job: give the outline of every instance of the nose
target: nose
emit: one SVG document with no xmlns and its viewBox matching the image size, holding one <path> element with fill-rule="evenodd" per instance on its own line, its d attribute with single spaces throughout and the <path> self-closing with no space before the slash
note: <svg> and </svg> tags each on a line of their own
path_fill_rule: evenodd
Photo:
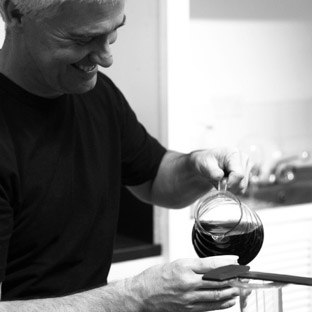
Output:
<svg viewBox="0 0 312 312">
<path fill-rule="evenodd" d="M 89 55 L 89 59 L 92 63 L 97 64 L 103 67 L 110 67 L 113 63 L 113 57 L 110 46 L 110 43 L 108 39 L 103 39 L 98 41 Z"/>
</svg>

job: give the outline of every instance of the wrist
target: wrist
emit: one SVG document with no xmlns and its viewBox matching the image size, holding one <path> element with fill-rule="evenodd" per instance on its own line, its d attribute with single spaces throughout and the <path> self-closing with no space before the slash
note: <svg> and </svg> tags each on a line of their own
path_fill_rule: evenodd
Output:
<svg viewBox="0 0 312 312">
<path fill-rule="evenodd" d="M 124 305 L 120 311 L 129 312 L 136 312 L 145 311 L 144 306 L 144 302 L 146 298 L 145 289 L 144 285 L 140 282 L 140 280 L 139 276 L 135 276 L 133 277 L 127 278 L 121 281 L 122 282 L 121 289 L 123 301 L 123 305 Z"/>
</svg>

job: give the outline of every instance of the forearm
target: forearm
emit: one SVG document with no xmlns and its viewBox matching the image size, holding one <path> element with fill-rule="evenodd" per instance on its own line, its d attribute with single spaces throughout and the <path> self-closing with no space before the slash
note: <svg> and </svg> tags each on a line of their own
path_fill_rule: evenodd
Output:
<svg viewBox="0 0 312 312">
<path fill-rule="evenodd" d="M 50 312 L 116 312 L 136 312 L 140 311 L 138 296 L 128 287 L 129 280 L 124 280 L 115 282 L 108 285 L 87 291 L 67 296 L 54 298 L 40 299 L 17 301 L 6 301 L 0 302 L 0 312 L 43 312 L 41 311 Z"/>
<path fill-rule="evenodd" d="M 198 198 L 209 191 L 213 186 L 213 181 L 203 174 L 199 174 L 200 168 L 195 168 L 197 153 L 185 154 L 176 152 L 168 151 L 164 156 L 160 165 L 157 175 L 153 181 L 149 181 L 141 185 L 128 187 L 137 197 L 146 202 L 165 207 L 172 208 L 182 208 L 187 206 L 192 203 Z"/>
<path fill-rule="evenodd" d="M 149 181 L 141 185 L 130 188 L 133 193 L 143 200 L 160 206 L 172 208 L 179 208 L 187 206 L 209 191 L 214 187 L 218 187 L 218 184 L 225 175 L 227 176 L 227 188 L 234 193 L 240 193 L 245 191 L 248 184 L 248 180 L 250 168 L 247 156 L 238 152 L 236 149 L 228 149 L 216 148 L 216 149 L 196 151 L 186 154 L 168 151 L 164 156 L 158 169 L 158 173 L 153 181 Z"/>
<path fill-rule="evenodd" d="M 159 173 L 153 183 L 151 192 L 152 196 L 152 202 L 164 207 L 179 208 L 184 207 L 192 203 L 201 196 L 209 191 L 213 186 L 211 181 L 206 176 L 198 174 L 199 170 L 194 168 L 196 162 L 193 158 L 193 154 L 184 154 L 173 152 L 169 152 L 164 156 L 166 157 L 160 165 Z"/>
</svg>

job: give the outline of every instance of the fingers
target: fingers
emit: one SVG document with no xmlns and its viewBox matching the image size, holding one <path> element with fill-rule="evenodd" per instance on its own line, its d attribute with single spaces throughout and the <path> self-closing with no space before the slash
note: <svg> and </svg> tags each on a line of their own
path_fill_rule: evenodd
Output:
<svg viewBox="0 0 312 312">
<path fill-rule="evenodd" d="M 241 289 L 240 292 L 240 296 L 239 300 L 240 302 L 240 306 L 244 308 L 247 306 L 248 302 L 248 297 L 252 294 L 252 290 L 246 289 Z"/>
<path fill-rule="evenodd" d="M 201 311 L 199 312 L 206 311 L 204 312 L 210 311 L 214 311 L 219 310 L 228 309 L 232 307 L 236 304 L 236 299 L 230 299 L 228 300 L 223 300 L 216 302 L 208 302 L 210 303 L 205 302 L 199 305 L 198 303 L 195 308 L 194 311 Z"/>
<path fill-rule="evenodd" d="M 214 310 L 225 309 L 230 307 L 236 304 L 237 298 L 240 294 L 240 290 L 236 287 L 230 287 L 228 286 L 223 288 L 207 289 L 201 289 L 197 291 L 196 296 L 193 302 L 195 308 L 194 311 L 209 311 Z"/>
<path fill-rule="evenodd" d="M 234 255 L 225 255 L 221 256 L 215 256 L 211 257 L 194 259 L 195 260 L 192 268 L 193 272 L 198 274 L 197 279 L 197 289 L 213 289 L 226 288 L 231 285 L 231 280 L 221 281 L 223 282 L 211 281 L 202 279 L 202 275 L 216 268 L 224 266 L 233 264 L 238 266 L 238 256 Z"/>
<path fill-rule="evenodd" d="M 236 297 L 228 298 L 230 299 L 214 300 L 216 301 L 207 298 L 207 294 L 206 293 L 206 298 L 205 300 L 201 302 L 197 302 L 193 304 L 192 312 L 193 311 L 213 311 L 218 310 L 227 309 L 233 306 L 237 303 L 237 301 Z"/>
<path fill-rule="evenodd" d="M 228 188 L 232 191 L 236 193 L 242 193 L 246 191 L 250 174 L 251 168 L 251 164 L 247 154 L 241 153 L 237 150 L 235 150 L 231 153 L 226 154 L 224 164 L 224 168 L 228 173 Z"/>
<path fill-rule="evenodd" d="M 196 166 L 201 174 L 213 185 L 216 187 L 218 186 L 218 182 L 225 176 L 227 176 L 228 189 L 235 193 L 242 193 L 246 190 L 248 183 L 251 167 L 247 154 L 242 153 L 237 149 L 215 148 L 217 149 L 202 151 L 197 151 L 195 158 Z"/>
<path fill-rule="evenodd" d="M 224 288 L 208 289 L 203 289 L 198 291 L 196 301 L 199 302 L 205 302 L 203 301 L 210 302 L 219 302 L 221 301 L 230 300 L 239 296 L 240 292 L 239 288 L 235 287 L 228 287 Z"/>
<path fill-rule="evenodd" d="M 200 151 L 196 153 L 196 157 L 194 157 L 196 165 L 196 167 L 201 175 L 216 188 L 218 187 L 218 182 L 223 178 L 224 174 L 224 172 L 222 168 L 219 164 L 219 157 L 214 154 L 214 152 L 208 151 Z"/>
</svg>

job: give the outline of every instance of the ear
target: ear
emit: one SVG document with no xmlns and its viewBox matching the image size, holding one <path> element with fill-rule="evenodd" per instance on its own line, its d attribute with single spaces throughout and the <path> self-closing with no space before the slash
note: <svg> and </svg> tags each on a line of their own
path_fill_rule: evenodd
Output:
<svg viewBox="0 0 312 312">
<path fill-rule="evenodd" d="M 10 0 L 5 0 L 4 9 L 4 16 L 7 26 L 17 26 L 21 25 L 23 14 L 17 9 L 15 4 Z"/>
</svg>

